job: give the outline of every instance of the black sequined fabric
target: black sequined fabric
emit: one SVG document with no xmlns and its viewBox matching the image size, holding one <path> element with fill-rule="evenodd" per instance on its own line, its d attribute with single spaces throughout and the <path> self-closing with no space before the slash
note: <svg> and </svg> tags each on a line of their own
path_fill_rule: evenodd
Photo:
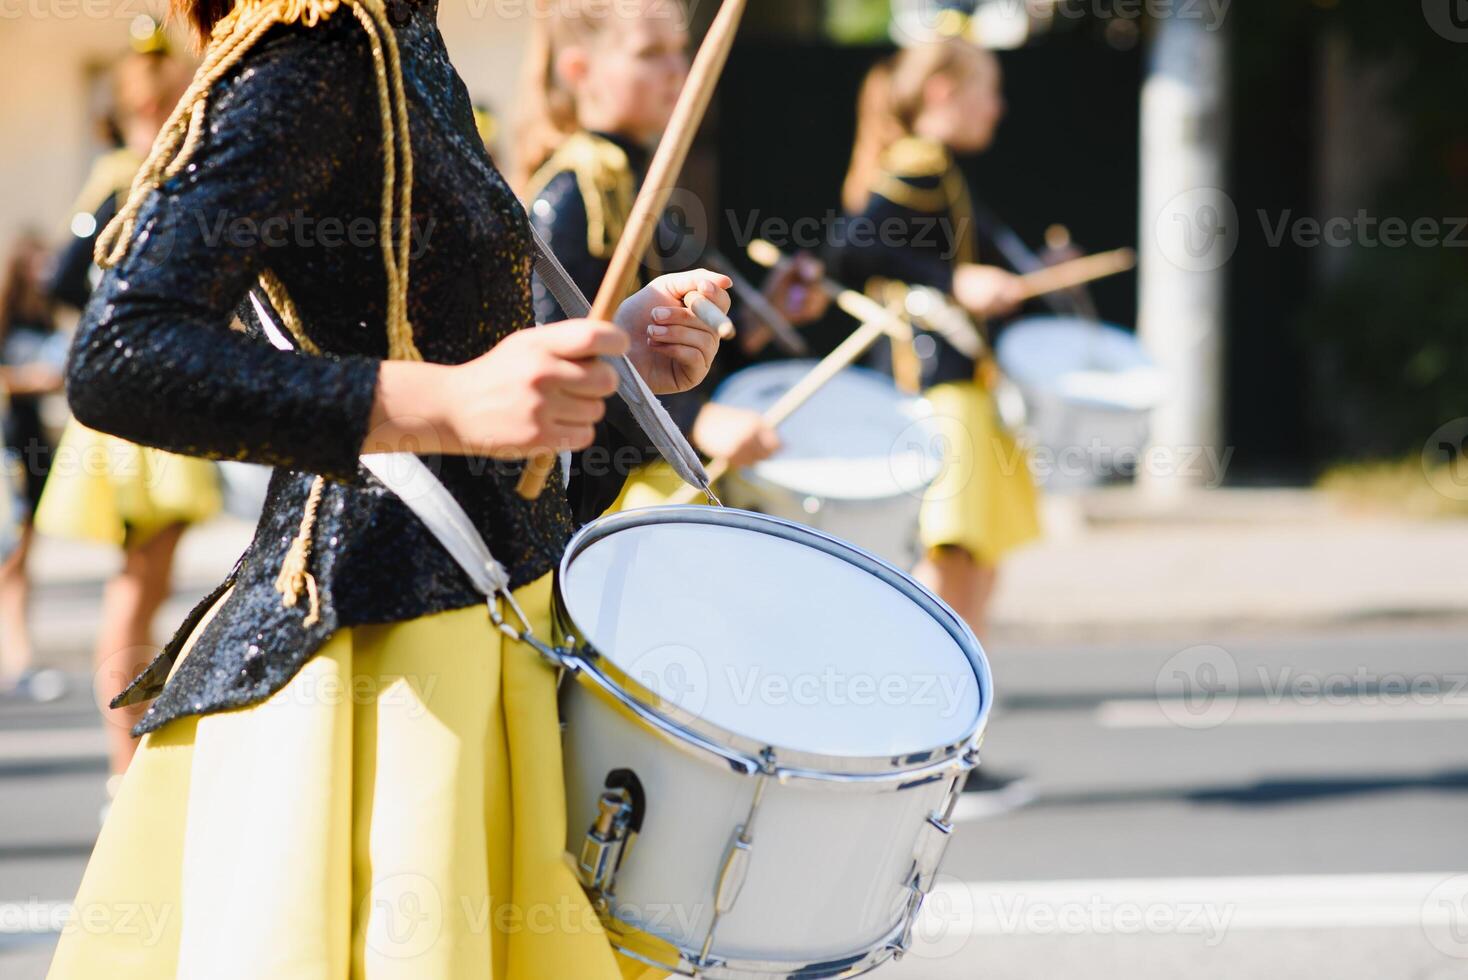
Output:
<svg viewBox="0 0 1468 980">
<path fill-rule="evenodd" d="M 119 703 L 156 699 L 137 730 L 152 731 L 174 718 L 252 704 L 279 690 L 337 627 L 397 621 L 483 601 L 460 570 L 402 503 L 358 468 L 380 361 L 386 354 L 386 284 L 379 235 L 384 143 L 366 33 L 344 9 L 318 27 L 275 27 L 213 88 L 205 135 L 193 160 L 146 201 L 128 257 L 107 274 L 88 306 L 68 367 L 68 395 L 80 422 L 133 441 L 189 455 L 255 461 L 277 467 L 256 537 L 226 582 L 200 606 Z M 430 2 L 395 6 L 414 167 L 409 315 L 425 359 L 452 364 L 469 360 L 533 321 L 527 216 L 483 149 L 465 86 L 450 63 Z M 513 491 L 522 465 L 456 457 L 425 456 L 520 586 L 552 569 L 577 521 L 571 502 L 605 496 L 576 475 L 567 498 L 558 475 L 538 501 L 526 502 Z M 306 628 L 307 602 L 286 608 L 273 583 L 298 525 L 314 473 L 328 478 L 316 521 L 310 569 L 320 587 L 320 620 Z M 322 357 L 280 352 L 268 345 L 244 300 L 260 271 L 269 268 L 282 280 Z M 229 595 L 167 687 L 163 683 L 192 627 L 225 589 Z M 236 314 L 247 330 L 230 329 Z"/>
</svg>

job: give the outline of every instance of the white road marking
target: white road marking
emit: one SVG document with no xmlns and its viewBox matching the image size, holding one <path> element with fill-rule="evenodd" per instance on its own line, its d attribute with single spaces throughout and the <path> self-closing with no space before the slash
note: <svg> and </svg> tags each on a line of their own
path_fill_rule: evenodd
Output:
<svg viewBox="0 0 1468 980">
<path fill-rule="evenodd" d="M 914 955 L 919 958 L 949 955 L 974 936 L 1171 935 L 1190 936 L 1211 949 L 1226 940 L 1230 934 L 1250 931 L 1412 927 L 1421 929 L 1451 955 L 1468 957 L 1468 875 L 1443 872 L 1420 874 L 1330 875 L 1046 881 L 964 882 L 940 875 L 914 930 Z M 62 932 L 74 913 L 70 901 L 0 901 L 0 945 Z"/>
<path fill-rule="evenodd" d="M 1468 696 L 1446 696 L 1432 701 L 1391 703 L 1377 702 L 1321 700 L 1310 701 L 1274 700 L 1250 697 L 1241 698 L 1231 705 L 1215 703 L 1207 708 L 1213 720 L 1197 727 L 1215 728 L 1237 725 L 1266 725 L 1448 721 L 1468 720 Z M 1158 700 L 1142 698 L 1106 700 L 1096 708 L 1095 719 L 1103 728 L 1178 728 L 1177 711 L 1167 712 Z"/>
<path fill-rule="evenodd" d="M 1421 874 L 1329 875 L 1007 882 L 963 882 L 942 876 L 925 906 L 918 938 L 935 944 L 954 936 L 1174 933 L 1196 935 L 1212 946 L 1234 931 L 1407 927 L 1460 931 L 1468 944 L 1468 875 L 1445 872 Z"/>
<path fill-rule="evenodd" d="M 0 901 L 0 942 L 7 937 L 18 937 L 57 934 L 73 914 L 73 903 L 69 901 L 45 900 L 27 900 L 23 901 Z"/>
<path fill-rule="evenodd" d="M 105 758 L 107 750 L 105 729 L 97 726 L 80 728 L 35 729 L 0 731 L 0 762 L 45 761 L 66 758 Z"/>
</svg>

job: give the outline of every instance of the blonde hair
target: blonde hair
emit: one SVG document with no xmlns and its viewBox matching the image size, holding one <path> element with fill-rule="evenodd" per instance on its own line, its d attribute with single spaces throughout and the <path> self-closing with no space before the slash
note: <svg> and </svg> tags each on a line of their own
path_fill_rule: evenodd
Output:
<svg viewBox="0 0 1468 980">
<path fill-rule="evenodd" d="M 592 45 L 606 35 L 617 22 L 629 15 L 626 6 L 631 0 L 571 0 L 536 0 L 535 22 L 523 69 L 520 93 L 521 109 L 515 129 L 513 186 L 523 194 L 534 175 L 567 137 L 579 130 L 576 97 L 557 77 L 556 63 L 560 54 L 569 47 Z M 687 20 L 683 0 L 645 0 L 666 11 L 643 12 L 644 16 L 676 16 Z"/>
<path fill-rule="evenodd" d="M 856 135 L 851 160 L 842 190 L 843 204 L 849 212 L 860 212 L 866 205 L 872 185 L 879 172 L 883 152 L 899 139 L 912 135 L 915 122 L 923 108 L 924 91 L 928 82 L 938 76 L 960 77 L 977 69 L 990 53 L 958 38 L 906 48 L 881 60 L 870 69 L 863 82 L 858 99 Z"/>
</svg>

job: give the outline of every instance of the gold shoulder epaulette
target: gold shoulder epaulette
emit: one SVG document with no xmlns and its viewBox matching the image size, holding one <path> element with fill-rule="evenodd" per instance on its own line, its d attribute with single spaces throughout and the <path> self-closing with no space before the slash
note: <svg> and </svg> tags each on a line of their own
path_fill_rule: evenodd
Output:
<svg viewBox="0 0 1468 980">
<path fill-rule="evenodd" d="M 583 131 L 568 137 L 534 175 L 530 183 L 529 195 L 533 201 L 553 179 L 564 171 L 574 174 L 587 216 L 589 253 L 596 258 L 609 258 L 630 214 L 636 194 L 636 181 L 625 150 L 608 140 Z"/>
<path fill-rule="evenodd" d="M 899 205 L 923 212 L 938 213 L 948 210 L 952 203 L 946 178 L 952 167 L 952 159 L 947 149 L 935 141 L 914 137 L 903 137 L 883 151 L 879 172 L 872 187 L 873 192 Z"/>
<path fill-rule="evenodd" d="M 952 159 L 947 148 L 937 141 L 911 136 L 898 139 L 883 152 L 881 162 L 884 169 L 898 176 L 910 178 L 941 176 L 950 166 Z"/>
</svg>

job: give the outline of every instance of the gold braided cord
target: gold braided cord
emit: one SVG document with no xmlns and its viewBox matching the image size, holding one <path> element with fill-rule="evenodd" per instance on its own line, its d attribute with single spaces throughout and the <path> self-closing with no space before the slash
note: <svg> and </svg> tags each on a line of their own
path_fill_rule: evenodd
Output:
<svg viewBox="0 0 1468 980">
<path fill-rule="evenodd" d="M 383 142 L 384 168 L 380 231 L 385 270 L 388 281 L 388 309 L 387 324 L 390 358 L 406 360 L 423 360 L 413 338 L 407 315 L 407 287 L 410 252 L 410 228 L 412 168 L 406 106 L 395 34 L 378 0 L 364 8 L 360 3 L 353 4 L 353 12 L 370 39 L 376 76 L 380 119 L 384 134 L 394 134 L 402 150 L 401 176 L 393 139 L 385 137 Z"/>
<path fill-rule="evenodd" d="M 195 103 L 191 112 L 185 137 L 182 145 L 174 159 L 164 170 L 164 179 L 173 177 L 183 168 L 194 153 L 202 137 L 206 118 L 206 103 L 202 100 Z"/>
<path fill-rule="evenodd" d="M 312 355 L 321 355 L 321 349 L 307 335 L 297 309 L 283 284 L 272 270 L 266 269 L 258 276 L 261 286 L 272 306 L 280 315 L 286 328 L 302 351 Z"/>
<path fill-rule="evenodd" d="M 289 608 L 295 606 L 304 588 L 308 598 L 308 610 L 302 625 L 308 627 L 319 621 L 319 595 L 316 580 L 309 570 L 315 520 L 325 483 L 322 477 L 316 475 L 311 485 L 298 532 L 288 549 L 274 586 L 282 596 L 282 603 Z M 284 325 L 301 349 L 311 355 L 320 355 L 320 349 L 307 335 L 297 309 L 284 285 L 271 269 L 260 273 L 259 281 L 274 309 L 279 313 Z"/>
<path fill-rule="evenodd" d="M 309 628 L 319 620 L 320 607 L 317 583 L 309 568 L 314 526 L 325 482 L 322 477 L 316 476 L 311 484 L 298 533 L 289 547 L 275 583 L 275 588 L 282 596 L 282 604 L 289 609 L 295 607 L 302 592 L 306 593 L 308 600 L 308 610 L 302 625 Z"/>
<path fill-rule="evenodd" d="M 296 23 L 310 28 L 331 16 L 343 3 L 350 7 L 370 41 L 382 129 L 384 168 L 380 231 L 387 286 L 387 331 L 389 358 L 422 361 L 408 317 L 407 297 L 411 248 L 411 198 L 413 171 L 406 96 L 395 32 L 387 15 L 385 0 L 241 0 L 216 24 L 196 74 L 159 133 L 148 156 L 134 178 L 126 201 L 97 239 L 93 258 L 101 268 L 111 268 L 125 257 L 135 235 L 138 214 L 148 194 L 187 166 L 202 143 L 210 91 L 268 31 L 278 25 Z M 287 609 L 295 607 L 304 592 L 310 606 L 302 624 L 309 628 L 320 620 L 318 584 L 309 569 L 314 527 L 326 481 L 318 475 L 311 484 L 298 532 L 287 551 L 275 584 Z M 260 274 L 260 284 L 302 351 L 320 355 L 320 348 L 307 337 L 297 309 L 274 271 L 267 269 Z"/>
<path fill-rule="evenodd" d="M 148 193 L 185 167 L 202 142 L 209 92 L 268 30 L 279 24 L 317 25 L 346 3 L 369 36 L 383 128 L 384 188 L 381 203 L 381 230 L 387 287 L 387 332 L 391 359 L 421 360 L 407 315 L 408 268 L 411 251 L 410 233 L 412 164 L 406 98 L 396 37 L 386 11 L 385 0 L 241 0 L 215 27 L 196 75 L 158 135 L 148 157 L 134 179 L 126 202 L 98 238 L 93 256 L 100 267 L 109 268 L 125 257 L 135 235 L 137 215 Z"/>
</svg>

